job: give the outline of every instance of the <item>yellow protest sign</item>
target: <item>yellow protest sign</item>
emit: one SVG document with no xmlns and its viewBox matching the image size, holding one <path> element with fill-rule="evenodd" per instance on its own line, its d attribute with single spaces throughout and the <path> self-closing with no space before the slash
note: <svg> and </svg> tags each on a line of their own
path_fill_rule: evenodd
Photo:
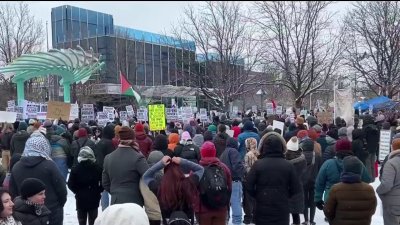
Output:
<svg viewBox="0 0 400 225">
<path fill-rule="evenodd" d="M 69 103 L 59 102 L 53 101 L 49 101 L 48 104 L 47 119 L 60 119 L 68 121 L 69 120 L 70 114 L 71 104 Z"/>
<path fill-rule="evenodd" d="M 149 126 L 151 131 L 157 131 L 164 130 L 167 128 L 166 127 L 165 106 L 162 104 L 158 104 L 154 105 L 149 105 L 148 108 L 149 122 Z"/>
</svg>

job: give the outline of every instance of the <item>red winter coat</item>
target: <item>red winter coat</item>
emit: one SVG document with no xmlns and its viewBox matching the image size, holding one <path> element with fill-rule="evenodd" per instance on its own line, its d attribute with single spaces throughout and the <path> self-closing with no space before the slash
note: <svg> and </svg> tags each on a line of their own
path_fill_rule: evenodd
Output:
<svg viewBox="0 0 400 225">
<path fill-rule="evenodd" d="M 231 193 L 232 189 L 232 179 L 230 171 L 228 167 L 217 158 L 215 157 L 205 157 L 200 160 L 199 164 L 204 167 L 214 164 L 219 166 L 223 168 L 225 172 L 227 177 L 228 187 Z M 219 212 L 224 213 L 228 210 L 228 206 L 224 207 L 220 209 L 211 209 L 207 208 L 201 201 L 199 197 L 197 202 L 195 204 L 194 210 L 196 214 L 205 214 L 211 212 Z"/>
<path fill-rule="evenodd" d="M 139 149 L 146 158 L 148 157 L 152 149 L 152 145 L 153 143 L 151 139 L 143 132 L 139 132 L 141 131 L 135 133 L 136 137 L 136 142 L 138 143 L 139 147 Z"/>
</svg>

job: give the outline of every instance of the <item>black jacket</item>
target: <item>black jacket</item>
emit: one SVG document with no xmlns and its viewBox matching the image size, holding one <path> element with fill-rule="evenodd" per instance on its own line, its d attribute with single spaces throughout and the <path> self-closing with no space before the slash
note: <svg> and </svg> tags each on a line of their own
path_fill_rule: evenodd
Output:
<svg viewBox="0 0 400 225">
<path fill-rule="evenodd" d="M 173 153 L 173 156 L 184 158 L 193 162 L 199 164 L 200 158 L 201 160 L 200 149 L 195 145 L 194 145 L 192 141 L 188 141 L 185 145 L 178 143 Z"/>
<path fill-rule="evenodd" d="M 10 152 L 11 156 L 15 153 L 17 153 L 22 154 L 24 150 L 26 141 L 30 136 L 27 131 L 23 130 L 19 131 L 12 136 L 10 146 Z"/>
<path fill-rule="evenodd" d="M 222 162 L 230 169 L 232 178 L 232 181 L 242 181 L 244 176 L 244 171 L 245 171 L 243 163 L 240 154 L 237 149 L 229 147 L 227 147 L 220 157 L 221 162 Z"/>
<path fill-rule="evenodd" d="M 49 224 L 49 216 L 51 213 L 49 209 L 45 206 L 41 207 L 41 211 L 37 211 L 35 210 L 35 206 L 31 205 L 28 205 L 21 197 L 17 197 L 14 201 L 15 205 L 14 206 L 14 212 L 13 217 L 14 215 L 15 220 L 19 221 L 24 225 L 45 225 Z"/>
<path fill-rule="evenodd" d="M 76 166 L 78 163 L 77 159 L 78 157 L 79 152 L 81 147 L 87 146 L 91 148 L 95 154 L 97 159 L 96 151 L 97 152 L 95 148 L 95 143 L 91 140 L 86 137 L 84 138 L 80 138 L 77 140 L 73 141 L 71 147 L 71 151 L 73 158 L 73 162 L 72 167 Z"/>
<path fill-rule="evenodd" d="M 4 132 L 1 138 L 1 149 L 4 150 L 10 150 L 11 141 L 12 137 L 15 134 L 12 132 L 6 132 L 5 134 Z"/>
<path fill-rule="evenodd" d="M 249 194 L 256 199 L 256 203 L 257 205 L 255 214 L 256 218 L 256 224 L 264 224 L 285 225 L 289 225 L 289 198 L 290 198 L 301 191 L 300 182 L 298 177 L 296 177 L 296 172 L 294 167 L 291 163 L 284 159 L 282 154 L 273 155 L 265 155 L 265 157 L 256 161 L 246 177 L 247 182 L 246 182 L 245 186 Z"/>
<path fill-rule="evenodd" d="M 103 129 L 103 135 L 100 141 L 96 144 L 95 149 L 92 150 L 96 152 L 94 152 L 96 157 L 96 162 L 102 169 L 103 167 L 103 165 L 105 156 L 115 150 L 114 146 L 112 142 L 112 138 L 114 138 L 114 130 L 113 126 L 109 125 Z"/>
<path fill-rule="evenodd" d="M 216 150 L 217 156 L 219 159 L 221 155 L 224 151 L 226 147 L 226 144 L 228 137 L 229 139 L 229 135 L 225 133 L 220 133 L 215 136 L 214 141 L 213 140 Z"/>
<path fill-rule="evenodd" d="M 366 150 L 366 146 L 364 146 L 364 141 L 365 137 L 364 132 L 360 129 L 354 129 L 352 133 L 352 150 L 355 156 L 357 156 L 360 161 L 365 165 L 366 161 L 366 159 L 368 156 L 368 151 Z"/>
<path fill-rule="evenodd" d="M 365 126 L 363 126 L 363 132 L 364 132 L 367 143 L 367 150 L 369 153 L 370 154 L 377 154 L 379 150 L 379 145 L 380 133 L 376 126 L 373 124 L 369 124 Z"/>
<path fill-rule="evenodd" d="M 14 198 L 20 195 L 20 190 L 22 182 L 27 178 L 36 178 L 41 180 L 46 186 L 46 194 L 45 205 L 51 210 L 55 208 L 63 207 L 66 202 L 67 198 L 67 192 L 65 180 L 54 162 L 46 159 L 42 157 L 32 156 L 23 157 L 16 164 L 12 169 L 10 180 L 10 192 L 12 197 Z"/>
<path fill-rule="evenodd" d="M 90 210 L 99 208 L 99 203 L 103 189 L 101 184 L 102 174 L 102 168 L 98 165 L 89 161 L 84 161 L 79 163 L 76 167 L 72 168 L 68 181 L 68 186 L 71 191 L 75 194 L 76 202 L 76 208 L 79 210 Z"/>
</svg>

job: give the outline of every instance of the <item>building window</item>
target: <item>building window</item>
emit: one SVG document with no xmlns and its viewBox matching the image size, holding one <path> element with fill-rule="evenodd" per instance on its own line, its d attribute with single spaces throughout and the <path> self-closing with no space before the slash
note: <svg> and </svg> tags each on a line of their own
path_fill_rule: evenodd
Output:
<svg viewBox="0 0 400 225">
<path fill-rule="evenodd" d="M 161 71 L 161 63 L 160 56 L 161 58 L 160 50 L 160 46 L 158 45 L 153 45 L 153 52 L 154 74 L 154 85 L 161 85 L 161 80 L 162 76 Z"/>
<path fill-rule="evenodd" d="M 85 22 L 85 24 L 88 20 L 88 14 L 86 9 L 80 9 L 80 20 L 81 22 Z"/>
<path fill-rule="evenodd" d="M 81 38 L 80 31 L 80 22 L 78 21 L 72 21 L 72 30 L 73 40 L 79 40 Z"/>
<path fill-rule="evenodd" d="M 176 86 L 176 53 L 176 49 L 171 47 L 169 49 L 169 84 L 172 85 Z"/>
<path fill-rule="evenodd" d="M 97 24 L 97 13 L 93 11 L 88 10 L 88 23 L 93 24 Z"/>
<path fill-rule="evenodd" d="M 79 8 L 75 7 L 71 7 L 72 13 L 72 20 L 77 20 L 78 22 L 79 18 Z"/>
<path fill-rule="evenodd" d="M 152 55 L 153 57 L 152 49 L 152 45 L 147 43 L 145 45 L 145 55 L 146 71 L 146 86 L 152 86 L 154 85 L 153 74 L 153 62 Z"/>
<path fill-rule="evenodd" d="M 162 84 L 164 85 L 168 85 L 169 83 L 169 71 L 168 62 L 169 64 L 168 58 L 169 60 L 168 51 L 168 47 L 164 46 L 162 46 L 161 49 L 161 61 L 162 69 L 161 67 L 162 77 Z"/>
<path fill-rule="evenodd" d="M 58 7 L 54 9 L 55 16 L 55 20 L 57 21 L 62 20 L 63 8 L 64 7 Z"/>
</svg>

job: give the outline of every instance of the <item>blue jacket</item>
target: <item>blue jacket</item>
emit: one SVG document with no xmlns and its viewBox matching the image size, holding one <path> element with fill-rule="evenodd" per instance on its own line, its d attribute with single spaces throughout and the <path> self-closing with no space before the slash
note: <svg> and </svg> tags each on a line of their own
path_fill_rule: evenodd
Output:
<svg viewBox="0 0 400 225">
<path fill-rule="evenodd" d="M 330 190 L 333 185 L 340 182 L 340 177 L 343 170 L 343 163 L 342 159 L 334 158 L 328 160 L 324 162 L 318 174 L 315 185 L 315 189 L 314 202 L 321 201 L 324 193 L 324 202 L 328 200 Z M 370 183 L 371 179 L 364 165 L 363 164 L 363 168 L 361 176 L 361 180 L 366 183 Z"/>
<path fill-rule="evenodd" d="M 244 160 L 245 155 L 247 151 L 246 152 L 245 140 L 248 138 L 255 138 L 257 141 L 257 145 L 259 144 L 260 138 L 258 134 L 253 132 L 254 131 L 248 131 L 246 130 L 238 136 L 239 148 L 239 152 L 242 160 Z"/>
</svg>

